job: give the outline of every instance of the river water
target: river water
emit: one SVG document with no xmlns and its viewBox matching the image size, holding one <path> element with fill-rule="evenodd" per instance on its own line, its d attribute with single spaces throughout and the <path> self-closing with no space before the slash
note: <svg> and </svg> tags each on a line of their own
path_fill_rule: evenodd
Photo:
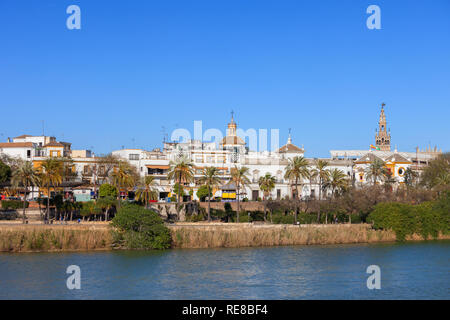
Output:
<svg viewBox="0 0 450 320">
<path fill-rule="evenodd" d="M 161 252 L 133 251 L 58 253 L 40 253 L 0 254 L 0 299 L 450 299 L 450 241 L 407 242 L 406 243 L 310 246 L 222 249 L 189 249 L 169 250 Z M 78 265 L 81 271 L 81 289 L 69 290 L 66 285 L 67 278 L 66 269 L 69 265 Z M 368 265 L 379 265 L 381 272 L 381 289 L 368 290 L 366 282 L 369 276 L 366 272 Z"/>
</svg>

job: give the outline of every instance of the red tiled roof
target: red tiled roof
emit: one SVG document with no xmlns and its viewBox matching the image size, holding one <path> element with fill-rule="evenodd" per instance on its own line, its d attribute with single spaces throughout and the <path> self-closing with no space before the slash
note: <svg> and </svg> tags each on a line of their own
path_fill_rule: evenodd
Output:
<svg viewBox="0 0 450 320">
<path fill-rule="evenodd" d="M 16 139 L 22 139 L 28 137 L 33 137 L 31 135 L 23 134 L 25 135 L 20 135 L 20 136 L 13 138 Z"/>
</svg>

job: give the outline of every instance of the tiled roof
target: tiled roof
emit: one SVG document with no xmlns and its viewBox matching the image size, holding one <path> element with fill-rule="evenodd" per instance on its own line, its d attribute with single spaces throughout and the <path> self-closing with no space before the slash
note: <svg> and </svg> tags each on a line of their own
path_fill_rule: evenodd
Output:
<svg viewBox="0 0 450 320">
<path fill-rule="evenodd" d="M 20 136 L 13 138 L 16 139 L 22 139 L 28 137 L 33 137 L 31 135 L 23 134 L 25 135 L 20 135 Z"/>
<path fill-rule="evenodd" d="M 221 144 L 224 145 L 245 145 L 245 143 L 240 137 L 236 136 L 227 136 L 223 138 Z"/>
<path fill-rule="evenodd" d="M 411 161 L 401 155 L 397 153 L 395 153 L 389 157 L 385 159 L 385 161 L 398 162 L 406 162 L 411 163 Z"/>
<path fill-rule="evenodd" d="M 44 145 L 44 147 L 64 147 L 64 145 L 58 142 L 53 141 L 51 142 L 50 142 Z"/>
<path fill-rule="evenodd" d="M 356 161 L 354 162 L 357 163 L 372 162 L 376 160 L 384 161 L 382 159 L 376 156 L 371 152 L 369 152 L 363 156 Z"/>
<path fill-rule="evenodd" d="M 288 143 L 280 148 L 278 152 L 280 153 L 293 152 L 304 152 L 304 150 L 298 147 L 293 144 Z"/>
<path fill-rule="evenodd" d="M 8 143 L 0 143 L 0 148 L 20 148 L 29 147 L 33 147 L 33 143 L 29 142 L 12 142 Z"/>
</svg>

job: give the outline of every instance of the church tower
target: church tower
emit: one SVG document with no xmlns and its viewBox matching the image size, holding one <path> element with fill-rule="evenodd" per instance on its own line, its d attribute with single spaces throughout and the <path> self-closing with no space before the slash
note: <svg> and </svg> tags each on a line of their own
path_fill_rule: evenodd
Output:
<svg viewBox="0 0 450 320">
<path fill-rule="evenodd" d="M 379 127 L 375 137 L 376 147 L 377 147 L 382 151 L 390 151 L 390 144 L 391 140 L 390 131 L 387 130 L 387 124 L 384 109 L 385 104 L 383 102 L 382 105 L 379 122 Z"/>
</svg>

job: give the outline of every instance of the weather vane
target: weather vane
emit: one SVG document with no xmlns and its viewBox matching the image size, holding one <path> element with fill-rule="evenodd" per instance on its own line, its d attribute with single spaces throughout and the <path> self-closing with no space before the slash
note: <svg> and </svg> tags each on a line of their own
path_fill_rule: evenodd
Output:
<svg viewBox="0 0 450 320">
<path fill-rule="evenodd" d="M 384 102 L 380 105 L 383 107 L 386 105 Z"/>
</svg>

